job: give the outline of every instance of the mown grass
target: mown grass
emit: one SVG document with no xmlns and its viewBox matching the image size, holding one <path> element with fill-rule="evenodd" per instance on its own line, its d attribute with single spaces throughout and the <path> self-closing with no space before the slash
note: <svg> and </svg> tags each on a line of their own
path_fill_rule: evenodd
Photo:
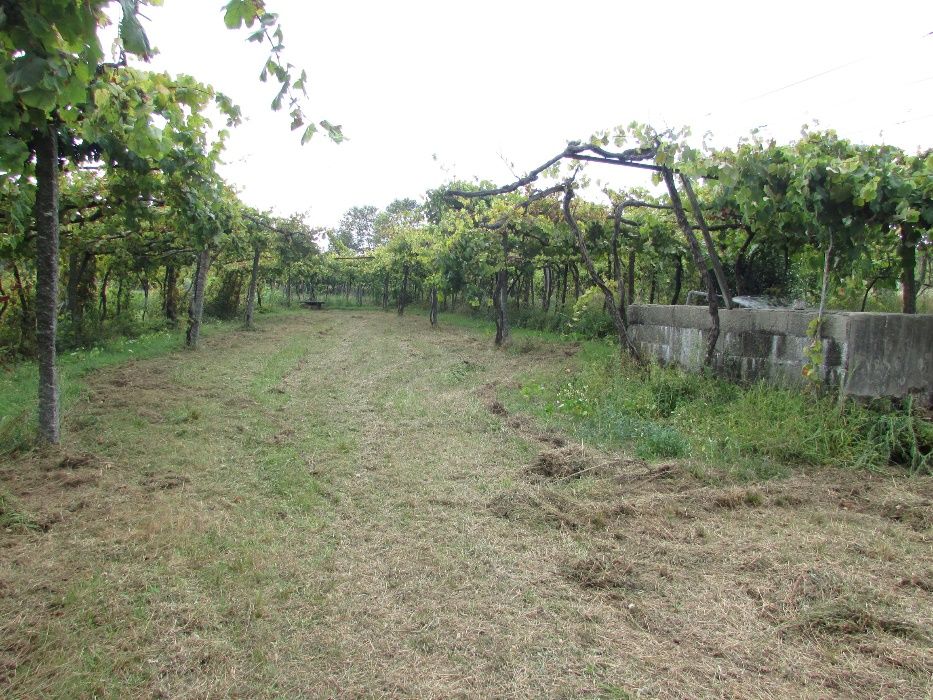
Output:
<svg viewBox="0 0 933 700">
<path fill-rule="evenodd" d="M 324 523 L 329 506 L 323 486 L 308 468 L 307 454 L 333 454 L 340 429 L 297 434 L 287 433 L 290 396 L 275 389 L 313 351 L 304 335 L 280 336 L 279 326 L 300 327 L 302 312 L 261 326 L 256 334 L 235 331 L 236 324 L 213 324 L 204 349 L 171 357 L 180 342 L 176 336 L 143 338 L 127 346 L 74 354 L 68 363 L 74 396 L 88 396 L 69 411 L 66 424 L 75 422 L 62 450 L 37 450 L 15 458 L 20 465 L 4 474 L 17 491 L 28 495 L 45 525 L 38 524 L 23 500 L 0 491 L 0 525 L 6 533 L 67 529 L 76 556 L 58 551 L 48 604 L 51 614 L 9 619 L 3 629 L 34 640 L 29 655 L 8 678 L 10 697 L 34 697 L 33 690 L 51 683 L 56 697 L 144 697 L 149 686 L 165 697 L 178 697 L 178 690 L 159 681 L 181 665 L 190 671 L 220 667 L 203 692 L 223 695 L 234 681 L 222 677 L 228 666 L 270 686 L 272 635 L 267 628 L 275 610 L 304 583 L 285 561 L 299 543 L 316 562 L 327 557 L 328 543 L 307 538 Z M 19 563 L 10 573 L 19 593 L 28 596 L 28 567 Z M 87 454 L 90 462 L 75 469 L 60 466 L 63 457 Z M 52 486 L 45 504 L 35 495 L 61 477 L 66 485 Z M 56 552 L 56 537 L 46 537 L 36 546 Z M 107 368 L 111 380 L 101 382 L 95 370 Z M 266 343 L 262 353 L 247 350 L 257 343 Z M 329 425 L 329 417 L 314 414 L 320 425 Z M 152 359 L 119 367 L 140 356 Z M 136 502 L 125 506 L 127 492 Z"/>
<path fill-rule="evenodd" d="M 646 370 L 620 358 L 614 339 L 587 339 L 576 332 L 557 333 L 533 322 L 532 327 L 512 327 L 508 352 L 529 356 L 530 370 L 519 378 L 523 387 L 506 398 L 510 410 L 529 412 L 554 427 L 608 449 L 628 446 L 642 459 L 688 458 L 700 473 L 708 468 L 750 480 L 788 475 L 795 466 L 823 466 L 876 469 L 898 464 L 913 474 L 933 474 L 933 424 L 922 417 L 909 400 L 900 406 L 885 400 L 866 405 L 851 401 L 839 402 L 837 397 L 810 389 L 784 388 L 764 383 L 743 386 L 708 376 L 652 364 Z M 575 372 L 534 369 L 533 353 L 542 347 L 572 341 L 581 347 Z M 491 340 L 495 332 L 492 322 L 483 314 L 442 313 L 441 324 L 468 329 Z M 535 309 L 519 315 L 519 322 L 540 315 Z"/>
<path fill-rule="evenodd" d="M 740 386 L 715 378 L 651 364 L 646 370 L 620 359 L 616 346 L 610 342 L 592 341 L 583 344 L 577 371 L 571 375 L 529 372 L 522 380 L 522 389 L 512 392 L 510 408 L 527 411 L 569 433 L 608 448 L 631 445 L 639 456 L 647 459 L 690 458 L 701 468 L 724 469 L 739 477 L 750 479 L 786 475 L 793 466 L 822 465 L 841 467 L 879 468 L 900 463 L 912 473 L 932 472 L 933 426 L 915 412 L 909 402 L 900 409 L 888 404 L 871 407 L 849 402 L 840 405 L 835 397 L 763 384 Z"/>
<path fill-rule="evenodd" d="M 489 336 L 449 327 L 461 321 L 445 315 L 435 331 L 421 315 L 302 311 L 259 322 L 257 331 L 215 333 L 201 349 L 108 367 L 84 378 L 86 395 L 67 412 L 68 442 L 63 450 L 33 450 L 0 463 L 0 547 L 11 564 L 0 571 L 0 688 L 2 697 L 469 697 L 796 696 L 812 691 L 878 698 L 897 683 L 902 696 L 923 696 L 928 616 L 922 607 L 930 579 L 926 496 L 930 479 L 896 479 L 833 470 L 747 487 L 700 484 L 681 468 L 651 469 L 617 454 L 608 466 L 574 479 L 543 479 L 527 469 L 555 438 L 535 422 L 490 410 L 491 399 L 525 401 L 513 379 L 561 389 L 575 377 L 601 388 L 621 371 L 611 346 L 557 342 L 552 335 L 518 333 L 508 351 L 493 350 Z M 693 442 L 669 420 L 683 408 L 681 378 L 657 375 L 653 389 L 629 396 L 632 426 L 653 430 L 649 451 L 676 450 L 676 440 Z M 848 599 L 869 606 L 869 618 L 841 605 Z M 701 382 L 688 392 L 693 401 L 714 391 Z M 723 383 L 721 403 L 743 391 Z"/>
<path fill-rule="evenodd" d="M 17 499 L 4 489 L 0 489 L 0 529 L 13 531 L 34 530 L 40 529 L 35 520 L 27 513 L 23 509 Z"/>
<path fill-rule="evenodd" d="M 134 337 L 124 337 L 105 341 L 95 346 L 67 351 L 59 353 L 60 391 L 63 412 L 85 392 L 84 378 L 94 371 L 131 361 L 153 358 L 184 348 L 184 329 L 163 329 Z M 30 448 L 34 443 L 36 432 L 37 367 L 35 362 L 24 361 L 0 367 L 0 404 L 3 408 L 0 414 L 0 456 Z M 216 332 L 229 331 L 241 325 L 241 321 L 227 321 L 207 320 L 202 327 L 202 336 L 209 337 Z M 274 309 L 264 313 L 280 313 L 283 309 Z"/>
</svg>

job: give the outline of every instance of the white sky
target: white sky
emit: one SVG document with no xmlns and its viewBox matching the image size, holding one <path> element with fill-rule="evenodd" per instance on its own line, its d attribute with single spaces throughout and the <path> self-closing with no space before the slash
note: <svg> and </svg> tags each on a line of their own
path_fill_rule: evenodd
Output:
<svg viewBox="0 0 933 700">
<path fill-rule="evenodd" d="M 485 178 L 501 184 L 513 179 L 505 159 L 521 174 L 560 151 L 569 139 L 586 139 L 593 131 L 639 120 L 659 127 L 689 125 L 696 136 L 712 130 L 717 144 L 731 145 L 755 127 L 782 140 L 796 138 L 803 123 L 814 121 L 856 141 L 890 143 L 912 150 L 933 146 L 933 8 L 930 0 L 734 2 L 681 2 L 476 0 L 466 3 L 407 0 L 393 2 L 266 0 L 270 9 L 279 13 L 285 33 L 287 59 L 309 73 L 308 114 L 343 125 L 348 141 L 338 146 L 319 135 L 302 148 L 284 113 L 271 113 L 272 86 L 257 80 L 266 52 L 223 26 L 220 0 L 166 0 L 164 7 L 147 8 L 149 38 L 161 51 L 152 68 L 191 74 L 233 97 L 248 120 L 232 133 L 222 173 L 248 204 L 284 215 L 308 210 L 311 225 L 334 225 L 345 210 L 354 205 L 384 206 L 397 197 L 416 197 L 454 177 Z M 590 176 L 608 179 L 618 176 L 597 166 Z"/>
</svg>

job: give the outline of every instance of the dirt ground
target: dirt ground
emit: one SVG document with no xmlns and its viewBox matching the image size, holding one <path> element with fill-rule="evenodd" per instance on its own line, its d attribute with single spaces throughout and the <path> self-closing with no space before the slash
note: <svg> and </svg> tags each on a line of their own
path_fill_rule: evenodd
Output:
<svg viewBox="0 0 933 700">
<path fill-rule="evenodd" d="M 5 697 L 219 698 L 224 697 L 732 698 L 843 697 L 929 698 L 933 692 L 933 479 L 818 469 L 763 483 L 717 485 L 694 478 L 687 462 L 646 463 L 625 454 L 606 454 L 538 428 L 527 416 L 510 414 L 502 400 L 534 365 L 576 366 L 574 353 L 560 343 L 503 353 L 473 330 L 445 325 L 433 332 L 423 318 L 373 312 L 310 312 L 263 319 L 259 331 L 215 334 L 200 351 L 127 364 L 89 376 L 87 395 L 66 415 L 66 448 L 22 455 L 0 465 L 0 486 L 9 494 L 0 539 L 0 693 Z"/>
</svg>

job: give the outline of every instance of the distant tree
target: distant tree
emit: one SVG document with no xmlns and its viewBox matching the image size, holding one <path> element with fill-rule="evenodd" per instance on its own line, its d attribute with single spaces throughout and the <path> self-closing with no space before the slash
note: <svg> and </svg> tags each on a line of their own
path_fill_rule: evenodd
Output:
<svg viewBox="0 0 933 700">
<path fill-rule="evenodd" d="M 374 247 L 374 226 L 378 211 L 376 206 L 355 206 L 351 208 L 343 215 L 337 228 L 329 233 L 331 243 L 338 242 L 350 249 L 356 251 L 368 250 Z"/>
<path fill-rule="evenodd" d="M 385 210 L 377 215 L 374 221 L 372 241 L 372 249 L 384 245 L 399 231 L 416 227 L 423 223 L 424 215 L 422 207 L 413 199 L 407 198 L 395 200 L 387 206 Z"/>
</svg>

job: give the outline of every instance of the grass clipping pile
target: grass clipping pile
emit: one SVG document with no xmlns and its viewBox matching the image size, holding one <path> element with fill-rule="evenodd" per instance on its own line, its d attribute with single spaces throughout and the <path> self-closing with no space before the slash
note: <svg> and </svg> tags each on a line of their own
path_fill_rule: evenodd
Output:
<svg viewBox="0 0 933 700">
<path fill-rule="evenodd" d="M 519 527 L 570 543 L 562 560 L 554 562 L 556 573 L 592 605 L 594 613 L 620 630 L 611 648 L 630 665 L 652 667 L 661 659 L 674 685 L 660 684 L 648 694 L 691 688 L 691 692 L 744 695 L 750 687 L 772 692 L 871 697 L 921 697 L 933 691 L 933 657 L 928 653 L 933 640 L 933 478 L 822 469 L 764 483 L 740 484 L 716 476 L 695 477 L 686 461 L 657 464 L 599 452 L 552 433 L 540 432 L 526 416 L 508 414 L 500 402 L 486 403 L 490 411 L 503 419 L 504 427 L 541 446 L 537 455 L 520 473 L 517 485 L 489 500 L 488 510 Z"/>
</svg>

